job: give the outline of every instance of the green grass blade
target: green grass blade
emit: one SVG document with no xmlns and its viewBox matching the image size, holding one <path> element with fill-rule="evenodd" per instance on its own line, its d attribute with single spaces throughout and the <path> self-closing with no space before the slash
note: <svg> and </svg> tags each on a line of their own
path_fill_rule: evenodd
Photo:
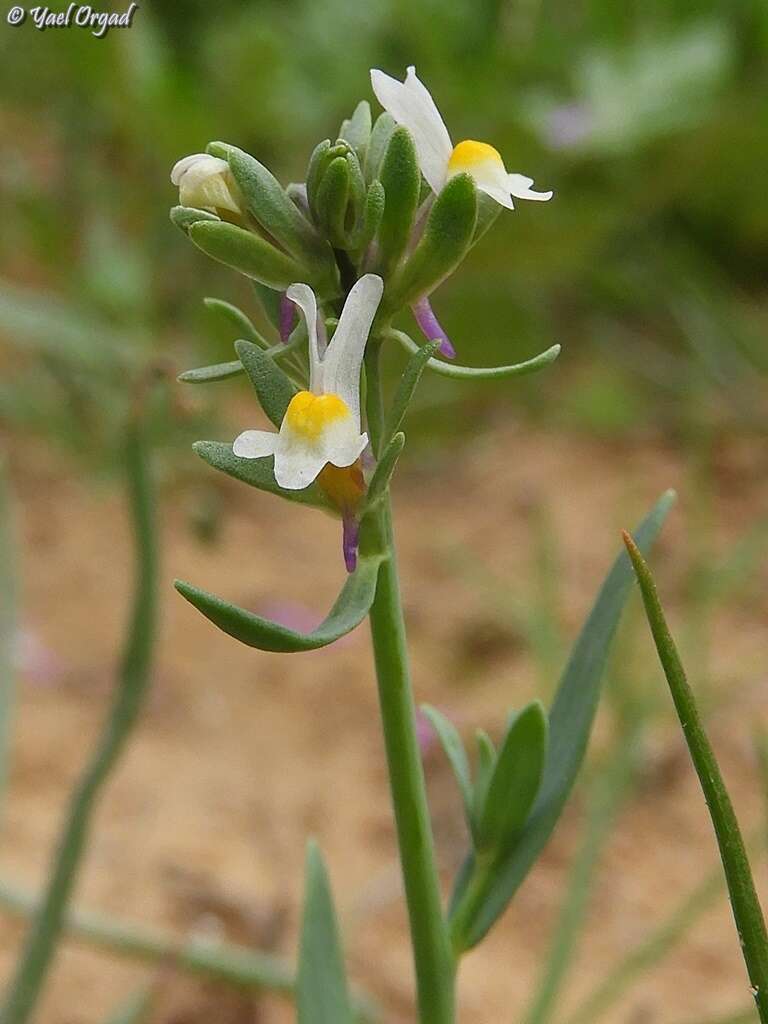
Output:
<svg viewBox="0 0 768 1024">
<path fill-rule="evenodd" d="M 126 442 L 126 467 L 131 515 L 135 534 L 136 580 L 132 611 L 119 679 L 110 711 L 96 747 L 73 794 L 59 843 L 52 862 L 44 896 L 31 927 L 0 1012 L 1 1024 L 23 1024 L 31 1017 L 62 932 L 67 905 L 88 839 L 92 816 L 98 796 L 137 720 L 148 685 L 156 624 L 157 557 L 155 515 L 149 463 L 140 425 L 135 421 L 129 427 Z"/>
<path fill-rule="evenodd" d="M 761 1021 L 768 1022 L 768 934 L 755 888 L 750 865 L 738 822 L 714 752 L 700 717 L 693 692 L 688 682 L 673 639 L 669 630 L 650 569 L 631 537 L 625 532 L 624 538 L 641 590 L 648 620 L 692 760 L 708 806 L 718 843 L 741 947 Z"/>
<path fill-rule="evenodd" d="M 141 1024 L 146 1021 L 152 1008 L 155 995 L 155 986 L 150 984 L 133 993 L 126 999 L 122 1000 L 115 1010 L 109 1014 L 104 1024 Z"/>
</svg>

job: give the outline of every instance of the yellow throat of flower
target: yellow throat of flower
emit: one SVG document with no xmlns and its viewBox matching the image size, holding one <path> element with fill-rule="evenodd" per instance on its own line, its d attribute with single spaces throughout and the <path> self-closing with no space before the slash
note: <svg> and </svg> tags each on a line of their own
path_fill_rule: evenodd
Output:
<svg viewBox="0 0 768 1024">
<path fill-rule="evenodd" d="M 489 144 L 472 140 L 464 140 L 455 146 L 449 159 L 448 172 L 451 175 L 463 172 L 472 173 L 479 165 L 491 163 L 499 165 L 504 168 L 503 160 L 499 152 Z"/>
<path fill-rule="evenodd" d="M 307 441 L 315 442 L 329 425 L 350 415 L 349 406 L 336 394 L 316 395 L 309 391 L 299 391 L 291 400 L 285 414 L 285 419 L 290 428 Z"/>
</svg>

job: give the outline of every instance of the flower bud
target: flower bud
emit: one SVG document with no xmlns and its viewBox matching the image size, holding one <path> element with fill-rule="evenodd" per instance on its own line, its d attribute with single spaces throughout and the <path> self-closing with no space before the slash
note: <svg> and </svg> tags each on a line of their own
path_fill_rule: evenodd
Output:
<svg viewBox="0 0 768 1024">
<path fill-rule="evenodd" d="M 180 204 L 185 207 L 191 207 L 210 210 L 216 212 L 223 210 L 238 215 L 242 214 L 240 192 L 226 161 L 207 154 L 194 154 L 183 158 L 174 165 L 171 174 L 171 182 L 179 188 Z"/>
</svg>

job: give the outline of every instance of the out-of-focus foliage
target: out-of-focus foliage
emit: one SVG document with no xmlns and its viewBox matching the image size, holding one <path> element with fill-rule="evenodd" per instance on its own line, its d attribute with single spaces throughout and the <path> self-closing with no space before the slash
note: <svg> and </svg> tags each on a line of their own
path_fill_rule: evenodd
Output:
<svg viewBox="0 0 768 1024">
<path fill-rule="evenodd" d="M 144 364 L 165 353 L 181 366 L 231 358 L 231 333 L 200 306 L 199 296 L 213 293 L 258 313 L 246 283 L 182 245 L 165 212 L 177 199 L 167 177 L 174 160 L 221 138 L 254 153 L 285 181 L 302 180 L 313 144 L 334 134 L 360 97 L 371 98 L 367 69 L 375 65 L 397 75 L 413 62 L 439 102 L 455 141 L 468 137 L 492 141 L 511 169 L 535 176 L 538 186 L 557 190 L 552 204 L 525 204 L 501 217 L 435 304 L 465 363 L 516 362 L 560 341 L 565 354 L 549 378 L 516 384 L 516 396 L 532 413 L 610 433 L 661 421 L 675 428 L 723 416 L 745 427 L 766 420 L 759 384 L 768 366 L 765 266 L 768 258 L 768 193 L 763 185 L 768 149 L 768 10 L 763 0 L 648 0 L 619 4 L 609 0 L 482 0 L 368 0 L 309 0 L 172 4 L 141 5 L 130 30 L 113 30 L 101 41 L 79 28 L 36 30 L 30 21 L 0 36 L 0 113 L 6 144 L 0 177 L 5 203 L 0 248 L 0 335 L 10 346 L 0 394 L 0 416 L 62 434 L 62 409 L 113 408 L 113 386 L 95 395 L 77 367 L 103 356 L 107 378 L 115 359 Z M 434 381 L 429 402 L 463 402 L 451 381 Z"/>
</svg>

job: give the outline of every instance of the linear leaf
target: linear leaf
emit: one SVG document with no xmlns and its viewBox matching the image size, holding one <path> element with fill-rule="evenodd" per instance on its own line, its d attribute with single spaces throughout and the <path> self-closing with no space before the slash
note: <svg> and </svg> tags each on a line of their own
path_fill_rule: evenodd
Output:
<svg viewBox="0 0 768 1024">
<path fill-rule="evenodd" d="M 470 771 L 467 755 L 461 738 L 454 724 L 444 715 L 431 705 L 423 704 L 421 710 L 433 727 L 438 737 L 450 764 L 461 792 L 467 817 L 471 816 L 472 800 L 472 787 Z"/>
<path fill-rule="evenodd" d="M 209 441 L 198 441 L 193 444 L 193 450 L 208 464 L 232 477 L 258 489 L 277 495 L 294 502 L 312 507 L 327 509 L 332 508 L 319 487 L 315 483 L 301 490 L 289 490 L 279 487 L 274 476 L 274 460 L 273 456 L 256 459 L 243 459 L 234 455 L 231 445 L 223 442 Z"/>
<path fill-rule="evenodd" d="M 262 407 L 272 423 L 279 428 L 282 423 L 287 408 L 297 389 L 288 377 L 276 364 L 271 356 L 252 343 L 242 340 L 235 342 L 235 349 L 256 392 Z"/>
<path fill-rule="evenodd" d="M 355 572 L 349 575 L 329 615 L 316 629 L 308 633 L 302 633 L 260 617 L 182 581 L 175 581 L 176 589 L 207 618 L 222 630 L 247 645 L 261 650 L 285 653 L 293 653 L 317 649 L 331 644 L 354 629 L 367 614 L 374 597 L 380 559 L 372 557 L 361 557 Z"/>
<path fill-rule="evenodd" d="M 385 439 L 393 437 L 400 427 L 404 419 L 416 388 L 427 364 L 440 348 L 441 342 L 438 338 L 419 347 L 414 344 L 414 348 L 398 384 L 387 418 L 384 434 Z"/>
<path fill-rule="evenodd" d="M 496 379 L 529 374 L 550 365 L 560 354 L 561 346 L 557 343 L 538 355 L 521 363 L 492 367 L 466 367 L 431 358 L 426 361 L 426 368 L 441 375 L 457 379 Z M 384 336 L 397 340 L 409 353 L 421 352 L 427 346 L 420 346 L 401 330 L 389 329 L 384 332 Z"/>
</svg>

